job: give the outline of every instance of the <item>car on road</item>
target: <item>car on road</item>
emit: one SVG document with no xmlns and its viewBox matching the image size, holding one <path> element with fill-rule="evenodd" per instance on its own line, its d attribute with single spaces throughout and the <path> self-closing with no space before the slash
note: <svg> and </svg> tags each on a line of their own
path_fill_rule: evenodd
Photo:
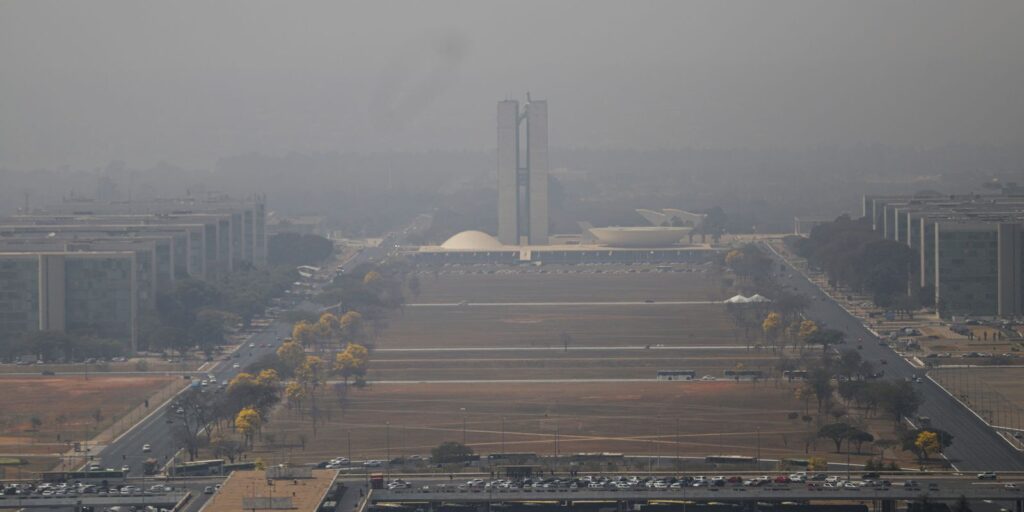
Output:
<svg viewBox="0 0 1024 512">
<path fill-rule="evenodd" d="M 151 452 L 151 445 L 149 444 L 144 444 L 142 447 L 142 452 L 147 453 Z"/>
<path fill-rule="evenodd" d="M 204 486 L 203 493 L 206 494 L 212 494 L 216 491 L 215 490 L 213 486 L 206 486 L 205 488 Z"/>
<path fill-rule="evenodd" d="M 125 465 L 121 467 L 121 471 L 125 473 L 129 473 L 131 470 L 129 466 L 127 465 Z"/>
<path fill-rule="evenodd" d="M 255 343 L 250 343 L 249 346 L 249 348 L 254 348 L 256 347 Z"/>
<path fill-rule="evenodd" d="M 1016 484 L 1012 483 L 1005 483 L 1003 487 L 1008 490 L 1014 490 L 1014 491 L 1018 490 L 1018 488 Z"/>
<path fill-rule="evenodd" d="M 240 368 L 240 364 L 238 363 L 234 363 L 232 367 L 234 369 L 238 369 Z"/>
<path fill-rule="evenodd" d="M 976 476 L 978 480 L 995 480 L 997 479 L 997 475 L 995 472 L 989 471 L 987 472 L 980 473 Z"/>
</svg>

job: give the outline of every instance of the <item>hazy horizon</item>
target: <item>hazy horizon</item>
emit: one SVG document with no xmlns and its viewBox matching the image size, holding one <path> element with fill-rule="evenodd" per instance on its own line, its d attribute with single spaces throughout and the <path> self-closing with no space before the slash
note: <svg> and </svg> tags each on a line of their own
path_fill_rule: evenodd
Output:
<svg viewBox="0 0 1024 512">
<path fill-rule="evenodd" d="M 468 150 L 493 149 L 495 101 L 529 92 L 549 101 L 552 147 L 605 149 L 791 149 L 879 144 L 930 148 L 951 144 L 1019 147 L 1024 129 L 1024 63 L 1018 54 L 1024 46 L 1024 2 L 645 2 L 354 3 L 194 2 L 163 4 L 111 1 L 72 3 L 13 1 L 0 7 L 0 166 L 15 170 L 66 166 L 85 168 L 121 159 L 142 167 L 161 161 L 210 169 L 218 158 L 247 153 Z"/>
</svg>

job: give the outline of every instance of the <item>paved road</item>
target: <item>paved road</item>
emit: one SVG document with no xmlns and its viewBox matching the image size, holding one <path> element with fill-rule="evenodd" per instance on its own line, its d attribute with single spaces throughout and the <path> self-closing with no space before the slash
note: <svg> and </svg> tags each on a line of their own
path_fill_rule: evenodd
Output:
<svg viewBox="0 0 1024 512">
<path fill-rule="evenodd" d="M 142 462 L 149 457 L 156 458 L 163 466 L 177 450 L 179 445 L 172 434 L 173 425 L 165 422 L 168 406 L 164 404 L 151 404 L 153 412 L 101 451 L 99 457 L 101 466 L 119 468 L 127 464 L 131 469 L 129 476 L 142 476 Z M 193 372 L 192 375 L 199 378 L 207 374 L 213 375 L 218 382 L 231 379 L 247 365 L 257 360 L 264 355 L 274 351 L 279 346 L 278 337 L 290 336 L 290 326 L 283 322 L 275 322 L 270 327 L 253 335 L 248 342 L 238 349 L 239 357 L 218 363 L 212 370 L 205 372 Z M 152 452 L 142 453 L 143 444 L 150 444 Z M 241 369 L 232 368 L 236 362 Z M 256 346 L 250 349 L 250 343 Z M 261 346 L 268 343 L 268 347 Z"/>
<path fill-rule="evenodd" d="M 933 426 L 947 431 L 954 436 L 953 444 L 946 451 L 945 455 L 958 470 L 965 471 L 1024 471 L 1024 457 L 968 409 L 963 406 L 932 381 L 925 379 L 923 383 L 917 385 L 925 400 L 918 414 L 931 418 Z M 916 375 L 923 375 L 924 370 L 916 369 L 887 346 L 880 346 L 874 336 L 864 325 L 835 302 L 827 298 L 818 287 L 795 269 L 779 280 L 784 284 L 795 287 L 799 292 L 815 298 L 805 313 L 808 317 L 825 326 L 845 332 L 848 344 L 843 347 L 856 347 L 859 339 L 863 339 L 861 352 L 865 360 L 871 361 L 877 368 L 884 369 L 887 377 L 900 379 Z M 786 262 L 769 247 L 769 252 L 777 264 Z M 886 365 L 879 364 L 884 360 Z"/>
<path fill-rule="evenodd" d="M 370 384 L 378 385 L 399 384 L 518 384 L 541 383 L 613 383 L 636 382 L 662 382 L 649 378 L 594 379 L 578 378 L 573 379 L 474 379 L 452 380 L 377 380 L 369 381 Z M 331 380 L 328 384 L 339 384 L 343 382 Z M 691 381 L 697 383 L 701 381 Z"/>
<path fill-rule="evenodd" d="M 172 424 L 166 423 L 168 404 L 151 404 L 153 412 L 120 437 L 102 449 L 93 462 L 105 467 L 119 468 L 127 464 L 130 468 L 129 476 L 142 476 L 142 462 L 148 458 L 156 458 L 162 466 L 178 451 L 180 444 L 174 439 Z M 239 357 L 220 362 L 213 368 L 205 372 L 191 372 L 196 376 L 207 374 L 213 375 L 218 382 L 231 379 L 249 364 L 274 351 L 280 346 L 280 339 L 290 336 L 291 324 L 277 320 L 267 328 L 256 333 L 237 352 Z M 338 272 L 344 272 L 361 263 L 376 260 L 387 253 L 381 248 L 370 248 L 359 252 L 339 267 Z M 143 444 L 151 444 L 151 453 L 142 453 Z M 305 303 L 299 307 L 313 308 L 313 304 Z M 237 363 L 240 369 L 232 368 Z"/>
<path fill-rule="evenodd" d="M 634 351 L 690 351 L 713 350 L 750 350 L 748 345 L 714 345 L 682 346 L 650 346 L 640 345 L 618 346 L 578 346 L 572 345 L 568 348 L 553 345 L 549 347 L 434 347 L 412 348 L 376 348 L 375 353 L 441 353 L 464 352 L 509 352 L 550 351 L 564 352 L 575 351 L 622 351 L 627 350 Z"/>
<path fill-rule="evenodd" d="M 163 493 L 146 496 L 102 496 L 90 495 L 68 496 L 33 496 L 29 497 L 0 495 L 0 508 L 28 509 L 32 508 L 77 509 L 77 505 L 102 507 L 123 506 L 136 506 L 140 507 L 151 506 L 166 508 L 170 508 L 177 504 L 184 497 L 184 493 L 177 492 L 173 493 Z"/>
<path fill-rule="evenodd" d="M 418 489 L 386 490 L 375 490 L 370 499 L 374 502 L 467 502 L 565 500 L 590 501 L 610 500 L 637 501 L 680 499 L 703 501 L 766 501 L 835 500 L 849 501 L 872 500 L 917 500 L 923 495 L 935 500 L 955 501 L 963 495 L 972 500 L 986 499 L 1016 501 L 1024 498 L 1019 491 L 1004 489 L 1000 486 L 940 485 L 936 490 L 923 487 L 911 489 L 896 486 L 889 489 L 868 488 L 811 490 L 800 484 L 785 484 L 755 487 L 735 486 L 656 490 L 595 490 L 543 489 L 527 490 L 515 489 L 491 491 L 436 491 L 424 492 Z"/>
<path fill-rule="evenodd" d="M 722 304 L 724 301 L 680 301 L 664 300 L 662 301 L 606 301 L 584 302 L 490 302 L 420 303 L 406 304 L 405 307 L 455 307 L 459 308 L 466 307 L 507 307 L 511 306 L 520 307 L 535 307 L 587 306 L 632 306 L 636 305 L 645 306 L 699 305 L 709 305 Z"/>
</svg>

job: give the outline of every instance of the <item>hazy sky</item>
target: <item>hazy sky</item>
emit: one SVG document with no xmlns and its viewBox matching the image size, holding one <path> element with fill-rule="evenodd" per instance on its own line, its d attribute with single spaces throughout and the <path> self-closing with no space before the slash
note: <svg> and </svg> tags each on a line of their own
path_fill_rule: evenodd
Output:
<svg viewBox="0 0 1024 512">
<path fill-rule="evenodd" d="M 41 166 L 89 167 L 121 158 L 138 167 L 160 161 L 209 167 L 217 157 L 249 152 L 490 149 L 495 145 L 495 101 L 525 93 L 549 100 L 552 145 L 605 148 L 747 148 L 874 144 L 932 146 L 953 143 L 1018 145 L 1024 141 L 1024 1 L 750 1 L 664 2 L 530 1 L 196 2 L 0 0 L 0 166 L 19 169 Z"/>
</svg>

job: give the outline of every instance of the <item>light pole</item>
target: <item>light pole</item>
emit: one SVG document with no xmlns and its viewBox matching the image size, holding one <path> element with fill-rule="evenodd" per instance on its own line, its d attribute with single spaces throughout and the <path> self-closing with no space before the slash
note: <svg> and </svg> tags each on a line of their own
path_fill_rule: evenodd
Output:
<svg viewBox="0 0 1024 512">
<path fill-rule="evenodd" d="M 755 459 L 759 467 L 760 457 L 760 427 L 758 426 L 756 430 L 756 454 Z"/>
<path fill-rule="evenodd" d="M 505 443 L 505 418 L 504 415 L 501 419 L 501 449 L 503 456 L 506 452 Z"/>
<path fill-rule="evenodd" d="M 557 468 L 559 460 L 559 425 L 556 419 L 555 426 L 555 467 Z"/>
<path fill-rule="evenodd" d="M 846 478 L 848 482 L 851 478 L 850 473 L 851 473 L 850 466 L 850 455 L 851 449 L 850 444 L 851 440 L 847 439 L 847 455 L 846 474 L 847 472 Z"/>
<path fill-rule="evenodd" d="M 386 459 L 385 463 L 386 471 L 387 476 L 386 481 L 390 482 L 390 466 L 391 462 L 390 453 L 390 422 L 386 420 Z"/>
<path fill-rule="evenodd" d="M 348 460 L 347 467 L 351 468 L 352 460 L 352 456 L 351 433 L 350 429 L 347 433 L 347 442 Z"/>
<path fill-rule="evenodd" d="M 678 469 L 680 466 L 680 462 L 679 425 L 679 419 L 677 416 L 675 419 L 675 467 Z"/>
<path fill-rule="evenodd" d="M 459 409 L 462 413 L 462 439 L 463 437 L 462 444 L 465 446 L 467 442 L 466 431 L 466 409 L 467 408 L 463 407 Z"/>
</svg>

